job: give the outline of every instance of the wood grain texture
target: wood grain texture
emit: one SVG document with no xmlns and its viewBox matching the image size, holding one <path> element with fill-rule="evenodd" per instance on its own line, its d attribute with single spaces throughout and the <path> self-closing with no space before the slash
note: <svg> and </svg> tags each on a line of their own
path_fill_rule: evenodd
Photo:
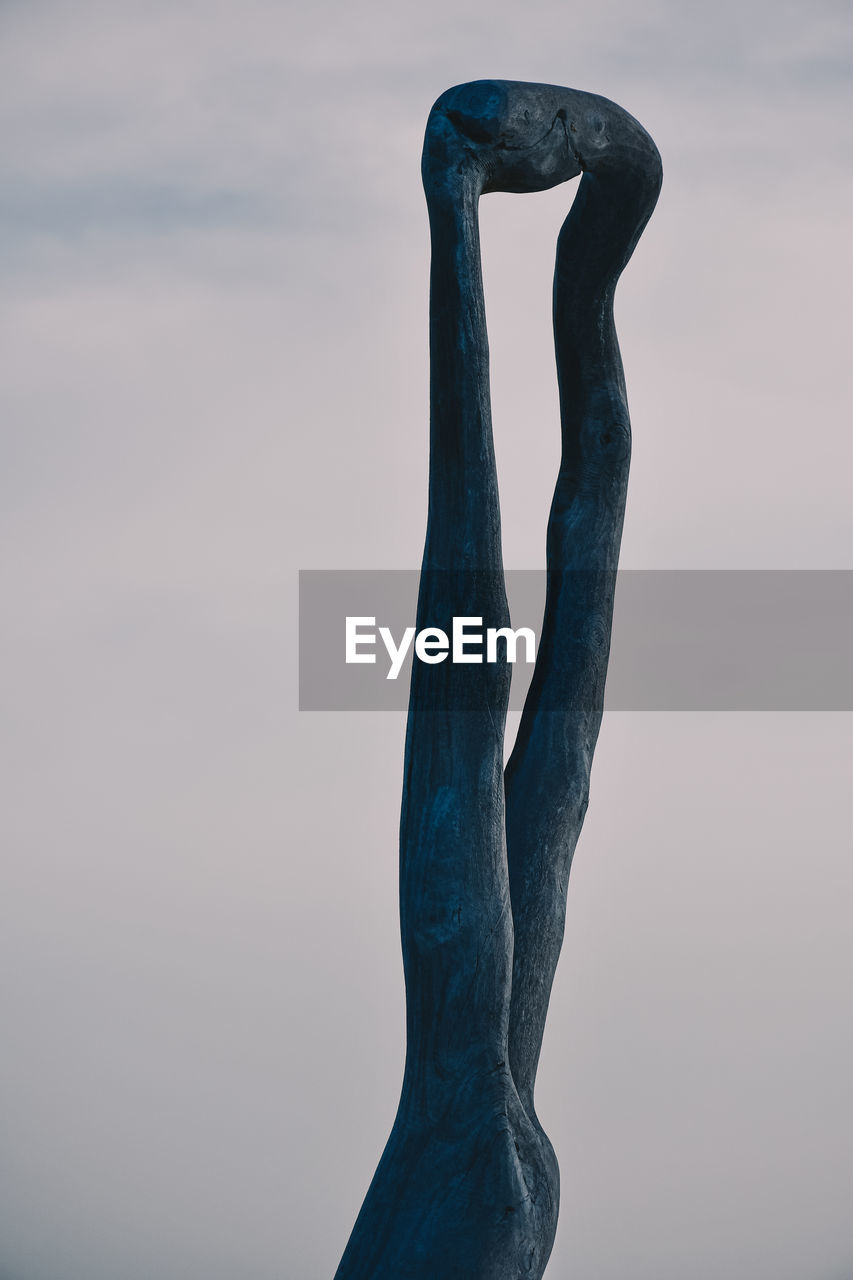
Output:
<svg viewBox="0 0 853 1280">
<path fill-rule="evenodd" d="M 548 596 L 537 662 L 514 750 L 503 775 L 503 743 L 510 675 L 507 664 L 413 666 L 407 729 L 400 842 L 400 913 L 407 1002 L 407 1059 L 397 1118 L 335 1277 L 341 1280 L 540 1280 L 553 1245 L 559 1202 L 557 1159 L 534 1111 L 534 1085 L 551 988 L 563 936 L 568 876 L 588 800 L 590 766 L 601 721 L 615 582 L 629 469 L 630 425 L 613 313 L 614 288 L 654 207 L 661 183 L 660 157 L 646 131 L 619 106 L 595 95 L 548 85 L 482 80 L 448 90 L 434 105 L 427 124 L 422 168 L 432 239 L 430 310 L 431 409 L 429 515 L 419 594 L 418 625 L 451 629 L 453 616 L 482 617 L 484 627 L 509 625 L 502 564 L 499 503 L 490 414 L 488 356 L 477 216 L 479 196 L 492 190 L 537 191 L 582 174 L 576 197 L 559 236 L 554 288 L 554 322 L 563 440 L 562 459 L 548 526 Z"/>
</svg>

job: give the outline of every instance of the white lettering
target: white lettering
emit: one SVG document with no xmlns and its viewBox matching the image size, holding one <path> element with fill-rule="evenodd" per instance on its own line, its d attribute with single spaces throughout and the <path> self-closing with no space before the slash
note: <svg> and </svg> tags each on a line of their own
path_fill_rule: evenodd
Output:
<svg viewBox="0 0 853 1280">
<path fill-rule="evenodd" d="M 365 635 L 360 635 L 357 629 L 361 626 L 375 626 L 376 617 L 356 616 L 346 616 L 346 663 L 376 663 L 376 653 L 371 654 L 359 653 L 357 649 L 359 645 L 375 644 L 376 640 L 375 634 Z"/>
<path fill-rule="evenodd" d="M 523 638 L 525 643 L 525 660 L 527 664 L 535 663 L 535 652 L 536 638 L 532 629 L 523 627 L 516 630 L 507 627 L 503 628 L 488 628 L 486 634 L 486 660 L 489 664 L 498 662 L 497 651 L 497 640 L 500 636 L 506 640 L 506 660 L 513 665 L 517 660 L 517 647 L 519 638 Z"/>
<path fill-rule="evenodd" d="M 469 654 L 465 652 L 466 644 L 482 644 L 482 633 L 470 634 L 465 631 L 466 626 L 482 625 L 482 617 L 454 617 L 452 629 L 453 637 L 453 663 L 483 663 L 483 654 Z"/>
<path fill-rule="evenodd" d="M 389 627 L 382 626 L 377 629 L 390 660 L 386 679 L 397 680 L 414 642 L 414 652 L 419 660 L 430 665 L 444 662 L 450 653 L 453 663 L 480 664 L 484 661 L 482 650 L 484 637 L 481 629 L 483 619 L 479 617 L 459 616 L 452 619 L 452 645 L 447 633 L 440 628 L 428 627 L 417 632 L 414 626 L 406 627 L 398 645 Z M 498 663 L 498 639 L 505 641 L 505 660 L 512 664 L 518 661 L 519 640 L 524 642 L 525 663 L 535 663 L 536 637 L 532 629 L 524 627 L 514 630 L 510 627 L 490 628 L 485 631 L 485 662 Z M 377 635 L 375 630 L 376 618 L 365 616 L 346 616 L 346 663 L 376 664 L 376 652 L 360 652 L 364 647 L 377 645 Z M 482 652 L 467 652 L 473 646 L 479 646 Z"/>
<path fill-rule="evenodd" d="M 436 664 L 445 660 L 449 647 L 448 635 L 442 630 L 437 628 L 425 628 L 418 633 L 415 642 L 415 653 L 419 660 L 428 664 Z"/>
<path fill-rule="evenodd" d="M 386 627 L 380 627 L 379 632 L 391 660 L 391 666 L 385 679 L 396 679 L 399 674 L 415 633 L 415 627 L 411 626 L 405 629 L 402 640 L 399 647 L 396 646 L 390 629 Z"/>
</svg>

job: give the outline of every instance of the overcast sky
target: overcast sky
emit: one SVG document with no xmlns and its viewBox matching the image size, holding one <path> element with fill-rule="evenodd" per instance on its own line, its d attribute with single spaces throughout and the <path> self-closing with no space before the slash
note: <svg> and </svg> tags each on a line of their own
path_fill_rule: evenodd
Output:
<svg viewBox="0 0 853 1280">
<path fill-rule="evenodd" d="M 0 1280 L 329 1280 L 394 1117 L 404 1049 L 395 867 L 404 721 L 399 713 L 299 714 L 296 708 L 296 570 L 418 564 L 426 514 L 428 234 L 418 164 L 430 104 L 448 85 L 485 76 L 546 81 L 606 94 L 635 114 L 658 141 L 666 171 L 661 202 L 616 295 L 636 445 L 621 562 L 631 568 L 851 568 L 851 222 L 853 211 L 853 17 L 847 0 L 749 2 L 432 0 L 431 4 L 6 0 L 0 8 L 2 419 L 2 804 L 0 926 Z M 838 714 L 608 714 L 569 894 L 568 930 L 543 1052 L 538 1108 L 562 1161 L 564 1209 L 548 1280 L 845 1280 L 853 1274 L 853 1031 L 849 793 L 853 716 Z M 549 312 L 554 243 L 573 189 L 485 198 L 480 212 L 507 564 L 537 568 L 560 446 Z"/>
</svg>

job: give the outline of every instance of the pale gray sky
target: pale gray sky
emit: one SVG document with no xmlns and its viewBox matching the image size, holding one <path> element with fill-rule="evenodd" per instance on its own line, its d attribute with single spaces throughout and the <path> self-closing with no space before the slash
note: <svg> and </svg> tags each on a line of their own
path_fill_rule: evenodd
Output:
<svg viewBox="0 0 853 1280">
<path fill-rule="evenodd" d="M 420 556 L 426 505 L 428 238 L 419 174 L 420 139 L 431 101 L 451 83 L 488 76 L 562 83 L 611 96 L 649 127 L 665 159 L 664 194 L 616 299 L 636 440 L 622 563 L 628 567 L 851 568 L 850 281 L 853 20 L 847 3 L 507 2 L 304 4 L 7 0 L 2 9 L 2 440 L 3 702 L 0 936 L 0 1280 L 324 1280 L 332 1275 L 394 1115 L 403 1063 L 403 998 L 395 911 L 402 716 L 296 712 L 296 569 L 414 567 Z M 564 1200 L 551 1280 L 848 1280 L 853 1273 L 849 1194 L 853 1179 L 849 786 L 853 722 L 849 715 L 607 715 L 569 897 L 568 933 L 543 1054 L 539 1109 L 562 1161 Z M 538 197 L 487 196 L 481 214 L 507 563 L 538 566 L 559 445 L 548 308 L 555 236 L 573 191 L 562 187 Z"/>
</svg>

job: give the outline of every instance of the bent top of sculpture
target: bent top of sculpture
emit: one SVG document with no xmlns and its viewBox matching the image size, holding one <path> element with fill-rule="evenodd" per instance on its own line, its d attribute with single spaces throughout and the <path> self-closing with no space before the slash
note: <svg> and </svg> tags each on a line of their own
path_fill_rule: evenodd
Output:
<svg viewBox="0 0 853 1280">
<path fill-rule="evenodd" d="M 553 86 L 489 80 L 460 85 L 440 95 L 427 120 L 422 169 L 431 229 L 430 326 L 430 467 L 428 521 L 418 605 L 418 626 L 449 627 L 453 616 L 478 616 L 486 626 L 507 626 L 477 215 L 479 195 L 496 190 L 533 192 L 584 175 L 558 239 L 554 287 L 554 325 L 563 448 L 547 532 L 548 588 L 539 654 L 512 755 L 504 771 L 503 741 L 510 677 L 508 664 L 414 666 L 410 691 L 400 837 L 400 914 L 407 1003 L 407 1058 L 396 1121 L 336 1274 L 340 1280 L 540 1280 L 550 1255 L 557 1223 L 559 1176 L 556 1158 L 534 1108 L 534 1086 L 551 987 L 563 936 L 569 869 L 587 806 L 592 757 L 600 726 L 630 453 L 630 423 L 612 309 L 616 283 L 654 207 L 661 183 L 660 156 L 646 131 L 621 107 L 593 94 Z"/>
<path fill-rule="evenodd" d="M 662 171 L 658 150 L 644 128 L 620 106 L 598 95 L 551 85 L 485 79 L 460 85 L 445 91 L 435 102 L 428 119 L 423 157 L 423 172 L 427 198 L 446 184 L 451 188 L 459 174 L 458 161 L 468 161 L 481 178 L 479 192 L 504 191 L 524 193 L 549 189 L 586 171 L 619 170 L 624 177 L 632 171 L 648 189 L 659 190 Z"/>
</svg>

